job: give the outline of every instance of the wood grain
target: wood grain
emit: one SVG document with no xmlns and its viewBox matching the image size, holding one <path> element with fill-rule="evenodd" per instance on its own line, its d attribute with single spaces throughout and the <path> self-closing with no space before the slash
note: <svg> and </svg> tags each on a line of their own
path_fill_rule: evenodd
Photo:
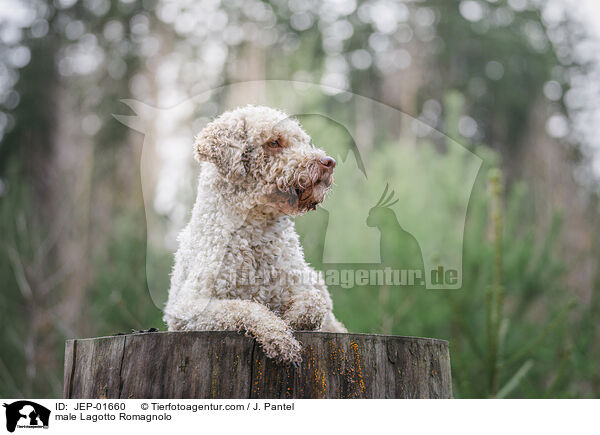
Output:
<svg viewBox="0 0 600 435">
<path fill-rule="evenodd" d="M 233 332 L 166 332 L 144 333 L 67 341 L 65 349 L 64 398 L 452 398 L 452 391 L 448 343 L 442 340 L 410 337 L 309 332 L 296 332 L 296 336 L 303 346 L 303 362 L 299 368 L 277 364 L 267 358 L 252 338 Z"/>
</svg>

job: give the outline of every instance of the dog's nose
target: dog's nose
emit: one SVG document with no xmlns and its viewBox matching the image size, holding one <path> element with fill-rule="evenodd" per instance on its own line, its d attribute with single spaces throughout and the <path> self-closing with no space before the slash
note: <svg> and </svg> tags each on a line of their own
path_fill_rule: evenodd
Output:
<svg viewBox="0 0 600 435">
<path fill-rule="evenodd" d="M 327 156 L 319 160 L 319 164 L 325 169 L 333 170 L 334 169 L 336 165 L 336 160 L 331 157 Z"/>
</svg>

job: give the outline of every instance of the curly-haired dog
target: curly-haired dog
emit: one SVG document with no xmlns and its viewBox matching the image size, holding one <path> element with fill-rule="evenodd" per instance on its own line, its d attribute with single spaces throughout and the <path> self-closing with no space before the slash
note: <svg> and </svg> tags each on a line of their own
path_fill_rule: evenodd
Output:
<svg viewBox="0 0 600 435">
<path fill-rule="evenodd" d="M 196 139 L 195 156 L 202 164 L 197 196 L 190 222 L 181 233 L 164 318 L 170 330 L 229 330 L 244 331 L 256 337 L 267 356 L 283 362 L 299 363 L 301 346 L 292 334 L 292 330 L 316 330 L 346 333 L 345 327 L 333 316 L 331 298 L 320 276 L 306 262 L 291 216 L 299 215 L 315 208 L 324 198 L 333 181 L 334 160 L 311 144 L 311 139 L 295 120 L 281 112 L 267 107 L 246 106 L 223 114 L 206 126 Z"/>
</svg>

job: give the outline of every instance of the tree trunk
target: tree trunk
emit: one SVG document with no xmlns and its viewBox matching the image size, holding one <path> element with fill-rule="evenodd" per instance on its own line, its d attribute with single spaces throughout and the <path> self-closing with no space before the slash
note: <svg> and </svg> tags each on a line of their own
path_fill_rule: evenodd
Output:
<svg viewBox="0 0 600 435">
<path fill-rule="evenodd" d="M 234 332 L 171 332 L 145 333 L 66 341 L 64 381 L 64 398 L 452 398 L 452 390 L 448 342 L 436 339 L 356 334 L 338 334 L 314 332 L 299 332 L 295 334 L 303 346 L 303 361 L 300 368 L 277 364 L 266 357 L 254 339 Z"/>
</svg>

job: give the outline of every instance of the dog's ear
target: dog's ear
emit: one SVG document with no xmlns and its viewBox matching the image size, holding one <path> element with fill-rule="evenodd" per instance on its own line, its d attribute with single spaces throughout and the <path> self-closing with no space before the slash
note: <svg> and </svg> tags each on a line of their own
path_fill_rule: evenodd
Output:
<svg viewBox="0 0 600 435">
<path fill-rule="evenodd" d="M 195 159 L 200 162 L 209 162 L 215 165 L 222 176 L 227 179 L 233 180 L 237 178 L 244 177 L 247 173 L 247 160 L 250 147 L 247 142 L 247 137 L 245 127 L 245 122 L 241 121 L 235 124 L 229 123 L 220 123 L 218 119 L 205 127 L 200 134 L 196 137 L 194 146 L 195 154 Z"/>
</svg>

